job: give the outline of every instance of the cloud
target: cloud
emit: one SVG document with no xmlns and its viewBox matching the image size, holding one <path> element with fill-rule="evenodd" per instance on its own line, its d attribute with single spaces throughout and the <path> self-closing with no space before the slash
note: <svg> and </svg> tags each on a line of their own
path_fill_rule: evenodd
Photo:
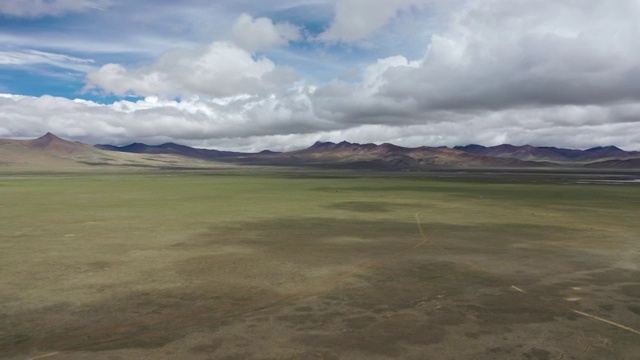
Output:
<svg viewBox="0 0 640 360">
<path fill-rule="evenodd" d="M 640 34 L 636 19 L 640 16 L 640 7 L 636 1 L 630 0 L 617 2 L 615 6 L 595 1 L 542 1 L 532 8 L 528 2 L 499 0 L 488 2 L 473 2 L 456 16 L 447 31 L 433 37 L 426 55 L 419 68 L 398 67 L 383 75 L 388 85 L 380 91 L 380 95 L 400 99 L 414 99 L 424 108 L 464 109 L 469 108 L 504 108 L 518 106 L 539 106 L 563 104 L 597 104 L 640 99 L 640 83 L 632 80 L 640 75 L 640 44 L 637 40 Z"/>
<path fill-rule="evenodd" d="M 20 66 L 42 64 L 50 65 L 56 67 L 82 72 L 86 72 L 94 69 L 94 60 L 75 57 L 67 55 L 33 50 L 24 50 L 20 51 L 0 51 L 0 66 Z"/>
<path fill-rule="evenodd" d="M 291 41 L 303 39 L 299 28 L 287 22 L 282 22 L 274 24 L 271 19 L 263 17 L 254 19 L 250 15 L 243 13 L 236 21 L 232 29 L 234 42 L 242 48 L 250 52 L 254 52 L 287 45 Z"/>
<path fill-rule="evenodd" d="M 423 120 L 420 112 L 414 99 L 409 98 L 401 99 L 381 95 L 380 91 L 389 85 L 385 74 L 395 68 L 414 69 L 419 66 L 419 62 L 412 62 L 400 55 L 379 60 L 364 69 L 361 82 L 355 83 L 349 83 L 341 81 L 334 81 L 320 88 L 312 95 L 312 101 L 319 116 L 333 121 L 353 124 L 377 124 L 392 123 L 399 125 L 415 123 Z"/>
<path fill-rule="evenodd" d="M 53 16 L 71 12 L 82 12 L 93 9 L 102 9 L 110 5 L 111 0 L 3 0 L 0 4 L 0 14 L 17 17 L 34 17 Z"/>
<path fill-rule="evenodd" d="M 308 88 L 295 88 L 278 98 L 271 95 L 263 97 L 240 96 L 209 100 L 196 97 L 182 101 L 164 100 L 152 96 L 138 101 L 120 101 L 107 105 L 85 100 L 71 100 L 64 98 L 48 96 L 36 97 L 5 94 L 0 97 L 0 137 L 34 137 L 43 132 L 51 131 L 61 136 L 92 143 L 107 142 L 122 144 L 138 141 L 155 143 L 167 141 L 175 141 L 201 144 L 210 139 L 233 138 L 243 138 L 251 136 L 270 136 L 280 134 L 308 134 L 340 126 L 317 118 L 314 114 L 308 99 Z"/>
<path fill-rule="evenodd" d="M 292 70 L 285 68 L 277 68 L 273 62 L 265 57 L 254 57 L 247 51 L 227 42 L 215 42 L 208 45 L 190 49 L 176 49 L 163 54 L 150 66 L 129 69 L 119 64 L 106 64 L 98 70 L 87 75 L 87 90 L 96 89 L 120 96 L 131 94 L 143 96 L 182 97 L 197 95 L 217 97 L 223 97 L 241 94 L 255 94 L 274 90 L 279 86 L 296 80 L 297 76 Z"/>
<path fill-rule="evenodd" d="M 318 36 L 318 40 L 329 41 L 354 42 L 366 38 L 383 26 L 391 19 L 396 16 L 399 11 L 407 9 L 413 6 L 420 6 L 425 4 L 428 0 L 389 0 L 373 3 L 367 0 L 338 0 L 336 4 L 336 13 L 334 21 L 326 31 Z"/>
<path fill-rule="evenodd" d="M 314 100 L 327 118 L 355 123 L 381 123 L 412 124 L 427 121 L 438 121 L 438 113 L 444 111 L 466 112 L 575 105 L 606 105 L 640 100 L 640 72 L 640 30 L 635 19 L 640 18 L 640 5 L 637 1 L 629 0 L 612 3 L 567 1 L 541 1 L 533 8 L 525 1 L 497 0 L 491 2 L 471 1 L 452 16 L 448 27 L 434 36 L 423 58 L 412 62 L 395 56 L 365 70 L 364 82 L 348 83 L 335 82 L 319 90 Z"/>
<path fill-rule="evenodd" d="M 560 146 L 578 148 L 615 144 L 629 150 L 639 150 L 640 137 L 636 115 L 640 109 L 640 102 L 601 106 L 564 105 L 544 108 L 493 110 L 470 112 L 439 112 L 437 120 L 411 124 L 382 123 L 378 124 L 358 124 L 331 121 L 318 116 L 310 99 L 314 96 L 312 88 L 299 87 L 278 98 L 274 96 L 260 97 L 241 96 L 215 100 L 195 98 L 178 102 L 151 97 L 137 101 L 121 101 L 107 105 L 84 100 L 72 100 L 49 96 L 35 97 L 0 94 L 0 137 L 33 138 L 50 131 L 66 138 L 91 143 L 110 143 L 122 145 L 137 141 L 154 144 L 172 141 L 193 146 L 242 151 L 277 150 L 292 150 L 306 147 L 317 141 L 390 142 L 406 146 L 449 146 L 473 143 L 492 145 L 505 143 Z"/>
<path fill-rule="evenodd" d="M 137 102 L 121 101 L 108 105 L 50 97 L 0 97 L 0 134 L 4 136 L 38 136 L 46 130 L 81 141 L 124 143 L 139 141 L 154 143 L 167 141 L 234 150 L 288 149 L 305 147 L 317 140 L 372 142 L 393 142 L 404 146 L 514 143 L 584 148 L 611 144 L 640 151 L 640 117 L 640 29 L 636 21 L 640 16 L 640 4 L 635 0 L 604 2 L 592 0 L 539 0 L 534 3 L 522 0 L 459 0 L 454 6 L 442 1 L 428 0 L 431 19 L 441 26 L 428 34 L 429 45 L 414 57 L 398 52 L 384 53 L 371 62 L 357 57 L 362 49 L 354 47 L 355 77 L 314 84 L 286 66 L 287 56 L 277 56 L 285 52 L 303 56 L 296 46 L 270 52 L 268 58 L 252 52 L 284 45 L 294 39 L 270 20 L 243 15 L 235 22 L 244 41 L 236 35 L 234 42 L 216 41 L 208 44 L 171 50 L 142 66 L 110 62 L 87 75 L 87 89 L 121 96 L 131 94 L 148 97 Z M 327 41 L 378 40 L 381 27 L 424 2 L 406 0 L 366 6 L 364 2 L 339 1 L 334 23 L 325 34 Z M 305 55 L 345 48 L 307 40 L 304 46 L 314 48 Z M 71 60 L 38 54 L 42 60 L 73 64 Z M 354 6 L 353 27 L 346 18 L 348 6 Z M 5 51 L 5 62 L 26 60 L 27 56 L 10 58 Z"/>
</svg>

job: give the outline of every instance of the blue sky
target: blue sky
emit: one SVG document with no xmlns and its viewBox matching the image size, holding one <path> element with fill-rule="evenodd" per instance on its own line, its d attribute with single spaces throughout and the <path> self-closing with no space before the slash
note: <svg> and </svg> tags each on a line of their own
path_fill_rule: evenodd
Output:
<svg viewBox="0 0 640 360">
<path fill-rule="evenodd" d="M 45 59 L 27 64 L 3 64 L 3 91 L 23 95 L 40 96 L 46 94 L 71 98 L 80 98 L 101 101 L 106 99 L 84 91 L 86 68 L 97 68 L 108 63 L 117 63 L 129 66 L 148 63 L 164 52 L 176 47 L 194 47 L 207 42 L 228 39 L 234 19 L 250 10 L 254 18 L 267 17 L 275 23 L 286 22 L 298 27 L 305 38 L 310 39 L 318 36 L 329 28 L 335 15 L 334 3 L 330 2 L 272 2 L 267 6 L 245 1 L 233 2 L 184 1 L 179 3 L 158 1 L 139 1 L 132 4 L 122 1 L 104 2 L 105 8 L 53 15 L 21 16 L 4 15 L 0 24 L 0 34 L 17 39 L 0 46 L 0 51 L 25 59 L 33 51 L 76 58 L 78 61 L 52 61 Z M 280 64 L 294 67 L 310 79 L 320 83 L 336 78 L 356 78 L 358 69 L 390 53 L 416 57 L 421 57 L 428 39 L 423 37 L 421 46 L 416 47 L 416 39 L 383 39 L 380 35 L 376 44 L 331 43 L 316 41 L 292 41 L 286 48 L 264 49 L 254 56 L 264 55 Z M 118 97 L 108 97 L 111 102 Z M 412 14 L 405 14 L 406 19 Z"/>
<path fill-rule="evenodd" d="M 639 151 L 640 69 L 640 2 L 633 0 L 604 3 L 591 0 L 534 1 L 504 0 L 391 0 L 375 3 L 363 0 L 190 1 L 56 0 L 2 0 L 0 10 L 0 138 L 30 138 L 51 131 L 63 137 L 91 143 L 178 142 L 194 146 L 236 150 L 289 150 L 307 146 L 316 141 L 392 142 L 404 146 L 514 143 L 582 148 L 612 144 Z"/>
</svg>

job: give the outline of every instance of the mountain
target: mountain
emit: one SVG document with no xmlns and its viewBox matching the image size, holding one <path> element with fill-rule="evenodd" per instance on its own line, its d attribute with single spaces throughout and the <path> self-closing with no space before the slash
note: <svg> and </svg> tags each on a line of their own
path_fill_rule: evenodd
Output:
<svg viewBox="0 0 640 360">
<path fill-rule="evenodd" d="M 236 158 L 235 161 L 247 164 L 274 165 L 300 165 L 336 168 L 357 168 L 399 170 L 415 170 L 431 168 L 500 167 L 523 167 L 546 166 L 539 163 L 507 158 L 499 158 L 476 155 L 453 149 L 428 147 L 406 148 L 387 143 L 379 145 L 373 144 L 360 144 L 343 141 L 339 143 L 327 142 L 317 142 L 306 149 L 284 153 L 247 155 Z"/>
<path fill-rule="evenodd" d="M 606 160 L 616 160 L 623 159 L 640 158 L 640 152 L 626 151 L 614 146 L 600 147 L 596 147 L 585 150 L 566 149 L 553 147 L 536 147 L 529 145 L 517 146 L 506 144 L 489 147 L 473 144 L 471 145 L 454 147 L 454 149 L 478 155 L 497 157 L 510 158 L 533 161 L 545 161 L 563 163 L 594 162 L 598 162 Z"/>
<path fill-rule="evenodd" d="M 73 142 L 62 139 L 51 133 L 48 133 L 43 136 L 32 140 L 0 140 L 0 165 L 7 166 L 20 166 L 50 167 L 71 166 L 78 165 L 78 160 L 85 159 L 98 155 L 98 150 L 89 145 L 77 142 Z"/>
<path fill-rule="evenodd" d="M 167 167 L 212 167 L 211 163 L 192 158 L 167 154 L 154 155 L 152 159 L 145 155 L 130 153 L 125 153 L 103 150 L 84 143 L 67 141 L 51 133 L 47 133 L 43 136 L 32 140 L 20 140 L 0 139 L 0 170 L 6 169 L 39 170 L 67 170 L 74 171 L 78 170 L 85 171 L 89 169 L 99 169 L 105 166 L 137 168 L 146 167 L 150 168 Z"/>
<path fill-rule="evenodd" d="M 634 159 L 618 160 L 609 160 L 598 162 L 590 163 L 584 166 L 588 168 L 603 169 L 640 169 L 640 158 L 632 158 Z"/>
<path fill-rule="evenodd" d="M 34 140 L 0 140 L 0 168 L 25 167 L 42 169 L 53 168 L 85 168 L 89 166 L 113 166 L 163 168 L 206 168 L 243 165 L 288 166 L 308 166 L 312 167 L 385 170 L 418 170 L 446 168 L 523 168 L 565 166 L 610 169 L 640 169 L 640 152 L 628 152 L 613 146 L 597 147 L 586 150 L 565 149 L 552 147 L 516 146 L 507 144 L 490 147 L 475 144 L 453 148 L 424 146 L 415 148 L 408 148 L 386 143 L 379 145 L 371 143 L 361 144 L 344 141 L 338 143 L 328 142 L 318 142 L 305 149 L 280 153 L 266 150 L 258 153 L 243 153 L 194 148 L 174 143 L 151 145 L 136 143 L 124 146 L 100 145 L 92 146 L 82 143 L 63 140 L 50 132 Z"/>
<path fill-rule="evenodd" d="M 168 154 L 179 155 L 202 159 L 213 159 L 225 157 L 244 155 L 243 153 L 232 152 L 193 148 L 188 146 L 172 143 L 167 143 L 153 146 L 140 143 L 132 143 L 132 144 L 120 147 L 111 145 L 96 145 L 95 147 L 102 150 L 116 151 L 130 153 L 157 154 Z"/>
<path fill-rule="evenodd" d="M 78 142 L 73 142 L 62 139 L 49 132 L 42 137 L 32 140 L 28 140 L 23 144 L 30 149 L 48 152 L 52 154 L 63 155 L 76 154 L 84 154 L 94 152 L 93 148 L 89 145 Z"/>
<path fill-rule="evenodd" d="M 318 141 L 306 149 L 280 153 L 266 150 L 259 153 L 243 153 L 198 149 L 172 143 L 153 146 L 137 143 L 121 147 L 106 145 L 97 145 L 99 149 L 133 153 L 156 154 L 175 154 L 195 158 L 219 161 L 233 164 L 279 166 L 305 166 L 335 168 L 394 170 L 417 170 L 435 168 L 523 168 L 557 166 L 572 166 L 577 167 L 593 163 L 592 167 L 614 166 L 602 162 L 608 160 L 622 160 L 636 157 L 640 158 L 640 152 L 627 152 L 614 146 L 593 148 L 586 150 L 576 150 L 551 147 L 517 146 L 506 144 L 490 147 L 475 144 L 453 148 L 441 147 L 429 147 L 407 148 L 387 143 L 379 145 L 371 143 L 361 144 L 344 141 L 338 143 Z M 617 166 L 633 168 L 635 163 L 629 162 Z"/>
<path fill-rule="evenodd" d="M 522 146 L 517 146 L 506 144 L 491 147 L 487 147 L 473 144 L 475 145 L 459 146 L 453 147 L 455 149 L 478 155 L 509 158 L 532 161 L 566 161 L 567 159 L 563 156 L 550 149 L 539 148 L 528 145 Z"/>
</svg>

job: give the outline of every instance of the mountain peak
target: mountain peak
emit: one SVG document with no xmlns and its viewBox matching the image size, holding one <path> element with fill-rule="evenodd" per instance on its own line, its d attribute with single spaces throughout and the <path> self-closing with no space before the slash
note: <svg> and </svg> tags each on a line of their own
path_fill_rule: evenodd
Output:
<svg viewBox="0 0 640 360">
<path fill-rule="evenodd" d="M 601 151 L 614 151 L 618 152 L 619 151 L 624 151 L 619 148 L 615 146 L 607 146 L 603 147 L 601 146 L 597 146 L 599 147 L 594 147 L 586 150 L 584 150 L 588 152 Z"/>
<path fill-rule="evenodd" d="M 26 145 L 30 148 L 39 151 L 47 152 L 53 154 L 59 155 L 78 154 L 87 151 L 88 145 L 77 142 L 74 142 L 63 139 L 48 131 L 46 134 L 36 139 L 26 141 Z"/>
<path fill-rule="evenodd" d="M 454 146 L 453 149 L 467 152 L 474 153 L 486 150 L 488 148 L 484 146 L 476 144 L 471 144 L 463 146 L 457 145 L 459 146 Z"/>
<path fill-rule="evenodd" d="M 336 144 L 332 142 L 328 142 L 316 141 L 313 145 L 308 148 L 309 149 L 320 149 L 335 146 Z"/>
<path fill-rule="evenodd" d="M 72 143 L 61 138 L 57 136 L 50 132 L 47 132 L 46 134 L 38 138 L 31 141 L 31 145 L 36 148 L 45 148 L 50 147 L 55 144 L 72 144 Z"/>
<path fill-rule="evenodd" d="M 47 132 L 46 134 L 34 140 L 45 140 L 49 141 L 54 140 L 60 140 L 65 141 L 51 132 Z"/>
</svg>

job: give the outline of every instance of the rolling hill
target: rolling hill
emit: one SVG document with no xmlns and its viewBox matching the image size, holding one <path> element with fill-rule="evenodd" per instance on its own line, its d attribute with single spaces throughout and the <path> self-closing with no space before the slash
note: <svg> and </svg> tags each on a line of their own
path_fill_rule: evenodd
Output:
<svg viewBox="0 0 640 360">
<path fill-rule="evenodd" d="M 544 164 L 513 159 L 489 157 L 472 154 L 452 149 L 428 147 L 406 148 L 387 143 L 379 145 L 373 144 L 360 144 L 343 141 L 339 143 L 327 142 L 318 142 L 306 149 L 283 153 L 242 155 L 231 160 L 246 164 L 275 165 L 283 166 L 292 165 L 337 168 L 359 168 L 389 170 L 415 170 L 433 168 L 501 167 L 526 167 L 547 166 Z"/>
<path fill-rule="evenodd" d="M 536 161 L 545 161 L 563 163 L 581 163 L 597 162 L 609 160 L 620 160 L 636 158 L 640 158 L 640 152 L 634 151 L 626 151 L 614 146 L 600 147 L 596 147 L 585 150 L 567 149 L 552 147 L 536 147 L 528 145 L 521 146 L 517 146 L 506 144 L 496 146 L 488 147 L 480 145 L 473 144 L 471 145 L 454 147 L 454 149 L 478 155 Z"/>
<path fill-rule="evenodd" d="M 71 142 L 60 138 L 50 133 L 48 133 L 41 137 L 33 140 L 8 140 L 4 139 L 0 140 L 0 165 L 6 166 L 55 168 L 59 167 L 78 166 L 83 159 L 90 159 L 99 155 L 101 151 L 89 145 L 77 142 Z"/>
<path fill-rule="evenodd" d="M 243 155 L 243 153 L 194 148 L 188 146 L 172 143 L 166 143 L 159 145 L 153 146 L 140 143 L 132 143 L 132 144 L 120 147 L 111 145 L 95 145 L 96 148 L 104 150 L 130 153 L 153 154 L 171 154 L 203 159 L 214 159 L 223 157 L 227 157 Z"/>
<path fill-rule="evenodd" d="M 83 143 L 63 140 L 50 132 L 41 137 L 31 140 L 0 140 L 0 167 L 57 168 L 85 168 L 89 166 L 119 166 L 161 168 L 165 167 L 176 168 L 194 167 L 203 168 L 244 165 L 285 166 L 387 170 L 417 170 L 445 168 L 535 168 L 564 166 L 594 169 L 640 169 L 640 152 L 628 152 L 613 146 L 580 150 L 545 147 L 503 145 L 488 147 L 477 145 L 458 146 L 454 148 L 424 146 L 415 148 L 408 148 L 386 143 L 381 145 L 352 143 L 345 141 L 339 143 L 327 142 L 317 142 L 306 149 L 280 153 L 266 150 L 258 153 L 245 153 L 193 148 L 188 146 L 172 143 L 153 145 L 135 143 L 124 146 L 102 145 L 91 146 Z"/>
<path fill-rule="evenodd" d="M 183 167 L 214 167 L 213 163 L 190 157 L 167 154 L 158 154 L 151 156 L 145 154 L 116 152 L 103 150 L 84 143 L 64 140 L 53 134 L 48 133 L 43 136 L 32 140 L 18 140 L 0 139 L 0 170 L 7 169 L 36 170 L 55 170 L 84 171 L 90 169 L 100 169 L 105 167 L 136 168 Z"/>
</svg>

